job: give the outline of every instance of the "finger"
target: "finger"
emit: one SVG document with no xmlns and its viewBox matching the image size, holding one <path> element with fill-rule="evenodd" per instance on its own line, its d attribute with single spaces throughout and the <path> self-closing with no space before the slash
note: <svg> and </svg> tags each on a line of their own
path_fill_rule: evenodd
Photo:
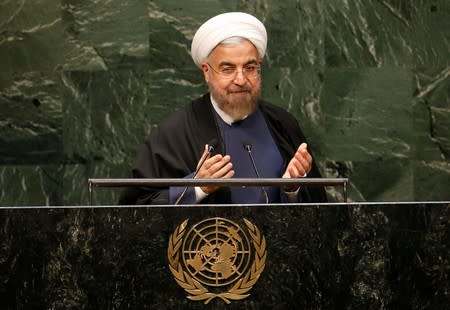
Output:
<svg viewBox="0 0 450 310">
<path fill-rule="evenodd" d="M 289 167 L 287 167 L 283 175 L 282 174 L 282 178 L 291 178 L 291 176 L 289 172 Z"/>
<path fill-rule="evenodd" d="M 295 166 L 296 167 L 297 175 L 296 173 L 295 177 L 303 177 L 307 175 L 307 174 L 310 170 L 311 169 L 309 163 L 308 163 L 304 161 Z"/>
<path fill-rule="evenodd" d="M 305 149 L 301 149 L 295 154 L 300 154 L 308 163 L 312 163 L 313 159 L 310 153 Z"/>
<path fill-rule="evenodd" d="M 222 156 L 218 154 L 205 160 L 203 164 L 200 168 L 197 174 L 196 178 L 210 178 L 212 174 L 214 172 L 211 168 L 214 164 L 221 161 Z"/>
<path fill-rule="evenodd" d="M 308 168 L 308 165 L 306 161 L 302 158 L 298 159 L 297 157 L 294 157 L 291 162 L 289 166 L 289 171 L 290 177 L 295 178 L 303 176 L 306 172 Z"/>
<path fill-rule="evenodd" d="M 212 177 L 215 178 L 222 178 L 228 174 L 233 168 L 233 166 L 231 162 L 228 162 L 221 166 L 216 166 L 213 168 L 218 168 L 212 173 Z M 223 164 L 223 162 L 220 162 L 220 164 Z"/>
<path fill-rule="evenodd" d="M 298 161 L 295 156 L 295 153 L 294 156 L 290 161 L 287 166 L 285 171 L 282 177 L 285 178 L 293 178 L 297 174 L 297 170 L 296 165 L 298 165 Z"/>
<path fill-rule="evenodd" d="M 301 143 L 301 144 L 298 149 L 299 150 L 307 150 L 307 143 Z"/>
<path fill-rule="evenodd" d="M 231 157 L 229 155 L 225 155 L 227 156 L 224 156 L 217 161 L 213 163 L 210 167 L 211 170 L 215 170 L 216 171 L 220 169 L 224 166 L 231 162 Z"/>
<path fill-rule="evenodd" d="M 308 170 L 311 165 L 312 158 L 309 156 L 310 157 L 306 157 L 301 154 L 296 153 L 295 160 L 294 162 L 296 167 L 297 167 L 300 169 Z"/>
<path fill-rule="evenodd" d="M 230 168 L 231 170 L 231 166 L 227 167 L 227 163 L 231 165 L 230 160 L 231 160 L 230 156 L 223 156 L 219 154 L 216 155 L 206 160 L 204 166 L 203 164 L 204 169 L 203 167 L 199 172 L 199 178 L 218 178 L 225 174 Z"/>
<path fill-rule="evenodd" d="M 219 178 L 229 179 L 227 178 L 232 178 L 234 176 L 235 172 L 232 168 L 229 170 L 224 174 Z"/>
<path fill-rule="evenodd" d="M 203 166 L 204 166 L 205 169 L 208 170 L 215 165 L 216 165 L 222 161 L 223 160 L 223 156 L 219 154 L 218 154 L 216 155 L 215 155 L 206 160 Z"/>
<path fill-rule="evenodd" d="M 301 164 L 306 173 L 308 173 L 311 169 L 312 165 L 312 161 L 313 161 L 312 157 L 307 151 L 303 150 L 301 151 L 296 153 L 295 156 L 296 160 Z"/>
<path fill-rule="evenodd" d="M 224 167 L 213 175 L 212 177 L 215 178 L 231 178 L 233 177 L 235 173 L 233 169 L 232 168 L 232 164 L 230 163 Z M 209 191 L 209 193 L 213 192 L 220 188 L 222 186 L 210 186 L 205 190 Z"/>
<path fill-rule="evenodd" d="M 298 178 L 301 174 L 300 170 L 295 165 L 291 165 L 293 166 L 289 167 L 289 173 L 292 179 L 293 178 Z"/>
<path fill-rule="evenodd" d="M 297 150 L 296 154 L 297 153 L 301 153 L 300 154 L 307 159 L 307 161 L 311 163 L 312 161 L 312 157 L 308 151 L 306 143 L 301 143 L 301 144 Z"/>
<path fill-rule="evenodd" d="M 205 186 L 200 188 L 206 193 L 209 194 L 215 191 L 220 188 L 220 186 L 216 186 L 210 185 L 212 186 Z M 227 171 L 221 178 L 231 178 L 233 177 L 235 173 L 233 169 L 231 169 Z M 220 178 L 217 176 L 213 175 L 212 178 Z M 231 163 L 230 164 L 232 167 Z"/>
</svg>

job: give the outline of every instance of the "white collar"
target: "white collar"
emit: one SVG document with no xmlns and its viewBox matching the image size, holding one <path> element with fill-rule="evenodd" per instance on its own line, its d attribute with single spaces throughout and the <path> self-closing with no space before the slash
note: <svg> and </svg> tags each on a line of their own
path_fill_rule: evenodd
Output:
<svg viewBox="0 0 450 310">
<path fill-rule="evenodd" d="M 210 93 L 210 99 L 213 106 L 218 115 L 220 116 L 223 121 L 229 125 L 230 125 L 239 120 L 234 119 L 228 114 L 221 109 L 219 108 L 218 104 L 212 96 Z M 249 115 L 245 115 L 241 120 L 245 119 Z"/>
</svg>

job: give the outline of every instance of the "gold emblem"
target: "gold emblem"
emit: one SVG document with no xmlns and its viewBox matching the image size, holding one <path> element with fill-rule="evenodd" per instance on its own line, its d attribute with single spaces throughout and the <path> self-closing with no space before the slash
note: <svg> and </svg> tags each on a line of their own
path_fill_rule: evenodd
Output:
<svg viewBox="0 0 450 310">
<path fill-rule="evenodd" d="M 248 220 L 244 219 L 247 231 L 243 230 L 239 225 L 225 218 L 216 217 L 207 219 L 197 223 L 187 230 L 188 218 L 177 227 L 169 239 L 168 252 L 169 267 L 177 283 L 189 294 L 187 298 L 194 301 L 202 301 L 206 304 L 215 298 L 220 298 L 228 304 L 233 300 L 241 300 L 249 296 L 249 292 L 258 279 L 264 269 L 266 260 L 266 241 L 257 227 Z"/>
</svg>

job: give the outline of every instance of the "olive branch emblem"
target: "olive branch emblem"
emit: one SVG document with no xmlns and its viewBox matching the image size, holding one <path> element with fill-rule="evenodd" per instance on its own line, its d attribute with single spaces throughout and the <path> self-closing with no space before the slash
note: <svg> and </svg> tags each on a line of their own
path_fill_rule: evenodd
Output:
<svg viewBox="0 0 450 310">
<path fill-rule="evenodd" d="M 258 228 L 244 217 L 244 222 L 252 239 L 255 252 L 253 263 L 247 272 L 234 283 L 227 291 L 219 293 L 210 292 L 205 286 L 186 272 L 180 262 L 180 252 L 183 242 L 183 238 L 185 234 L 188 221 L 188 218 L 180 224 L 169 238 L 168 253 L 169 268 L 177 283 L 189 294 L 187 298 L 194 301 L 204 301 L 205 305 L 215 298 L 219 298 L 228 304 L 233 300 L 242 300 L 249 296 L 249 292 L 260 276 L 265 267 L 267 255 L 266 248 L 266 240 L 261 234 Z"/>
</svg>

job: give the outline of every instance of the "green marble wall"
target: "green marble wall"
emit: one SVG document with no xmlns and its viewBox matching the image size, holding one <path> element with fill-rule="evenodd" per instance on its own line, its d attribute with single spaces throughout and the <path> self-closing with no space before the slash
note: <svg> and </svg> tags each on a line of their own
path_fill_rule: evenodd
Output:
<svg viewBox="0 0 450 310">
<path fill-rule="evenodd" d="M 21 0 L 0 2 L 0 205 L 75 205 L 88 203 L 87 178 L 128 177 L 137 145 L 164 116 L 206 91 L 202 78 L 189 55 L 190 42 L 197 27 L 209 17 L 218 13 L 238 10 L 252 13 L 265 22 L 269 35 L 268 51 L 263 70 L 263 94 L 265 98 L 288 109 L 298 118 L 308 137 L 324 177 L 347 177 L 351 180 L 349 198 L 353 201 L 450 200 L 450 93 L 450 29 L 450 2 L 446 0 L 386 0 L 382 1 L 344 0 L 181 1 L 167 0 L 144 1 L 116 0 L 107 1 L 67 0 Z M 119 190 L 96 189 L 95 203 L 110 204 L 116 201 Z M 329 189 L 331 199 L 340 199 L 338 191 Z"/>
</svg>

